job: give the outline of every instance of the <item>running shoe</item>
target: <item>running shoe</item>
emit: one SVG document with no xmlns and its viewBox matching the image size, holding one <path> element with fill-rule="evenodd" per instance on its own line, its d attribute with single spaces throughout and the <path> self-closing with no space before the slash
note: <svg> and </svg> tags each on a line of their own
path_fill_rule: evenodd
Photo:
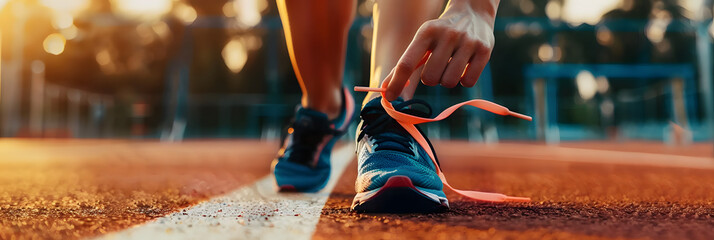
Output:
<svg viewBox="0 0 714 240">
<path fill-rule="evenodd" d="M 271 165 L 278 190 L 284 192 L 315 192 L 323 189 L 329 178 L 331 169 L 330 158 L 333 146 L 339 138 L 345 133 L 354 114 L 354 100 L 348 89 L 343 90 L 342 112 L 335 120 L 329 120 L 326 114 L 299 106 L 292 122 L 287 130 L 287 134 L 276 158 Z"/>
<path fill-rule="evenodd" d="M 401 125 L 386 113 L 380 102 L 382 97 L 371 100 L 365 105 L 360 115 L 361 120 L 357 137 L 358 175 L 355 186 L 357 193 L 353 201 L 352 210 L 359 212 L 390 213 L 425 212 L 432 212 L 446 210 L 449 206 L 448 201 L 443 191 L 443 185 L 438 175 L 436 167 L 429 155 Z M 431 117 L 431 107 L 424 101 L 415 99 L 407 101 L 398 99 L 392 102 L 396 110 L 416 116 Z M 419 105 L 426 109 L 422 110 L 416 109 Z"/>
</svg>

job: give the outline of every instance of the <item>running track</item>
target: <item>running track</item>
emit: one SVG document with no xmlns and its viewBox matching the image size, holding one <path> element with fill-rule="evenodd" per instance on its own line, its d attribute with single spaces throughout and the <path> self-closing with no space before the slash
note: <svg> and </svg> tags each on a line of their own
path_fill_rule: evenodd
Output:
<svg viewBox="0 0 714 240">
<path fill-rule="evenodd" d="M 641 238 L 664 239 L 714 239 L 714 160 L 711 144 L 682 147 L 670 147 L 656 143 L 566 143 L 558 147 L 529 143 L 508 143 L 489 145 L 460 142 L 436 142 L 436 148 L 446 175 L 454 186 L 464 189 L 476 189 L 530 197 L 534 202 L 525 204 L 479 204 L 466 201 L 447 191 L 453 209 L 444 213 L 421 215 L 354 214 L 348 210 L 352 199 L 356 166 L 349 142 L 340 146 L 336 157 L 341 159 L 335 172 L 345 169 L 343 174 L 335 174 L 332 191 L 315 194 L 278 194 L 270 191 L 269 164 L 278 147 L 276 143 L 243 140 L 223 141 L 195 141 L 173 144 L 164 143 L 109 140 L 31 140 L 1 139 L 0 144 L 0 239 L 28 238 L 67 239 L 95 238 L 118 239 L 148 237 L 171 239 L 199 236 L 206 239 L 283 238 L 287 237 L 325 239 L 357 238 L 500 239 L 630 239 Z"/>
</svg>

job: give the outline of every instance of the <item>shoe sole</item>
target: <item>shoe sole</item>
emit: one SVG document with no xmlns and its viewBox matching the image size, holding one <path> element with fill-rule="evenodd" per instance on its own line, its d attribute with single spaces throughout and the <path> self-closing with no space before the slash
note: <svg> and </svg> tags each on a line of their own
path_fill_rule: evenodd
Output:
<svg viewBox="0 0 714 240">
<path fill-rule="evenodd" d="M 420 190 L 414 186 L 410 178 L 405 176 L 392 176 L 387 181 L 383 187 L 364 193 L 358 193 L 355 197 L 352 205 L 352 209 L 357 212 L 368 213 L 428 213 L 448 210 L 449 206 L 447 199 L 425 191 Z"/>
</svg>

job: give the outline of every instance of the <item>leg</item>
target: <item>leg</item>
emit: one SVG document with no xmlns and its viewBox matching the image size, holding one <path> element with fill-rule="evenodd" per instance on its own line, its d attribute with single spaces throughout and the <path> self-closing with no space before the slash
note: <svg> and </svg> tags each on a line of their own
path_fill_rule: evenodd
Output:
<svg viewBox="0 0 714 240">
<path fill-rule="evenodd" d="M 426 21 L 437 18 L 444 4 L 444 0 L 377 0 L 374 6 L 374 29 L 371 62 L 371 76 L 370 87 L 380 87 L 382 82 L 394 67 L 421 25 Z M 410 85 L 403 92 L 401 97 L 406 100 L 411 99 L 420 80 L 419 74 L 413 74 L 410 79 Z M 369 93 L 364 103 L 380 95 L 376 93 Z M 420 70 L 414 73 L 420 73 Z"/>
<path fill-rule="evenodd" d="M 302 107 L 298 108 L 288 129 L 282 146 L 272 165 L 276 185 L 280 191 L 314 192 L 323 188 L 329 179 L 331 168 L 330 160 L 332 149 L 339 137 L 344 133 L 352 119 L 354 107 L 352 96 L 343 90 L 342 83 L 346 52 L 347 32 L 351 24 L 356 5 L 355 0 L 277 0 L 292 63 L 303 93 Z"/>
<path fill-rule="evenodd" d="M 327 114 L 330 119 L 337 117 L 341 111 L 342 91 L 342 80 L 345 60 L 347 37 L 347 32 L 352 22 L 356 6 L 356 0 L 311 0 L 307 1 L 283 0 L 277 0 L 279 12 L 283 23 L 289 54 L 303 94 L 301 106 Z"/>
</svg>

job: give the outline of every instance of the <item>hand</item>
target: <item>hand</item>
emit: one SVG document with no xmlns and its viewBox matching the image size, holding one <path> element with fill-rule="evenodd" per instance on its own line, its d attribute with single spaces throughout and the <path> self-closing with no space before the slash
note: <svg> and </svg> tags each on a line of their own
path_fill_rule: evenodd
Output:
<svg viewBox="0 0 714 240">
<path fill-rule="evenodd" d="M 459 84 L 466 87 L 473 87 L 489 59 L 494 43 L 493 29 L 496 5 L 474 6 L 464 1 L 452 0 L 439 18 L 425 22 L 419 29 L 395 67 L 385 80 L 388 84 L 386 95 L 387 99 L 391 101 L 397 98 L 401 93 L 410 76 L 415 73 L 421 62 L 426 61 L 421 72 L 421 81 L 428 86 L 434 86 L 440 84 L 445 87 L 452 88 Z M 475 0 L 481 3 L 494 1 Z"/>
</svg>

